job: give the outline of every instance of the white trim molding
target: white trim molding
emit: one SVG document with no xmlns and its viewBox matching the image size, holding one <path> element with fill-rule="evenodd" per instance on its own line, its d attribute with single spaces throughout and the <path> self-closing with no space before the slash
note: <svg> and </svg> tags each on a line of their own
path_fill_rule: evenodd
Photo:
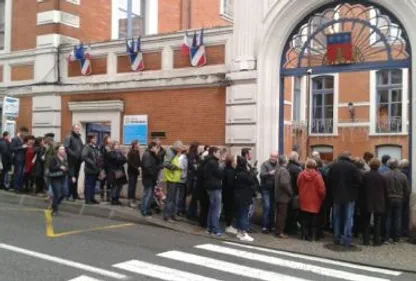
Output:
<svg viewBox="0 0 416 281">
<path fill-rule="evenodd" d="M 354 107 L 359 107 L 370 106 L 370 102 L 352 102 Z M 343 107 L 349 107 L 349 103 L 339 103 L 338 107 L 342 108 Z"/>
<path fill-rule="evenodd" d="M 309 95 L 310 97 L 308 106 L 309 124 L 308 132 L 310 137 L 321 136 L 338 136 L 338 122 L 339 118 L 338 114 L 339 94 L 339 73 L 327 73 L 329 74 L 317 75 L 310 75 L 309 78 L 309 86 L 310 84 Z M 312 109 L 313 85 L 312 80 L 317 77 L 321 77 L 322 76 L 332 76 L 334 80 L 333 107 L 333 132 L 331 133 L 323 133 L 325 134 L 314 133 L 313 134 L 311 130 L 312 126 L 310 125 L 312 121 Z"/>
<path fill-rule="evenodd" d="M 57 23 L 62 24 L 76 28 L 80 28 L 80 17 L 72 14 L 56 10 L 51 10 L 49 11 L 41 12 L 37 14 L 37 25 L 41 25 Z"/>
<path fill-rule="evenodd" d="M 54 33 L 52 34 L 37 35 L 37 46 L 38 48 L 47 47 L 58 47 L 59 45 L 68 43 L 69 44 L 74 45 L 79 43 L 79 39 Z"/>
<path fill-rule="evenodd" d="M 69 102 L 68 105 L 70 111 L 73 112 L 101 112 L 114 111 L 123 112 L 124 108 L 124 102 L 120 100 L 102 100 L 100 101 L 96 101 L 74 102 Z"/>
<path fill-rule="evenodd" d="M 81 5 L 81 0 L 66 0 L 66 2 L 76 5 L 79 5 L 77 6 Z"/>
</svg>

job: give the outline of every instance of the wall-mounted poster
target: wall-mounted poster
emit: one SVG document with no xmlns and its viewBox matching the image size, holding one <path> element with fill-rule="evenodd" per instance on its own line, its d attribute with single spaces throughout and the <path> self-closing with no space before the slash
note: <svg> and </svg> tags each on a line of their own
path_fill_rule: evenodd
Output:
<svg viewBox="0 0 416 281">
<path fill-rule="evenodd" d="M 134 140 L 138 140 L 141 145 L 147 145 L 148 127 L 148 115 L 124 115 L 123 138 L 123 143 L 127 145 L 130 144 Z"/>
</svg>

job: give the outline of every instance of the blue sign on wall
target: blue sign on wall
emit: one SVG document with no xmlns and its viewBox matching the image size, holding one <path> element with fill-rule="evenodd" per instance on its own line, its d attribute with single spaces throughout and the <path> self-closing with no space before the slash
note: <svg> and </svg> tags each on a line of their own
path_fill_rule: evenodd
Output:
<svg viewBox="0 0 416 281">
<path fill-rule="evenodd" d="M 123 138 L 123 143 L 127 145 L 130 144 L 134 140 L 138 140 L 141 145 L 147 145 L 148 127 L 148 115 L 124 115 Z"/>
</svg>

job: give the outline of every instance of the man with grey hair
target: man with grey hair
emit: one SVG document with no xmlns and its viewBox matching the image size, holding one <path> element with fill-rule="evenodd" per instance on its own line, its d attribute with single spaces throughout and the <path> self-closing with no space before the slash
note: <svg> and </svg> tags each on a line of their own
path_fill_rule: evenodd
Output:
<svg viewBox="0 0 416 281">
<path fill-rule="evenodd" d="M 262 232 L 266 234 L 267 233 L 272 230 L 274 224 L 275 206 L 275 194 L 274 190 L 275 180 L 275 174 L 278 167 L 277 161 L 278 161 L 278 152 L 272 152 L 269 159 L 267 160 L 261 165 L 260 172 L 262 203 L 263 208 L 262 227 Z"/>
<path fill-rule="evenodd" d="M 297 201 L 298 191 L 297 180 L 299 175 L 302 171 L 302 168 L 299 162 L 299 155 L 296 151 L 292 151 L 289 157 L 289 161 L 287 166 L 291 179 L 291 183 L 292 189 L 294 193 L 294 196 L 288 207 L 288 212 L 287 221 L 286 225 L 287 233 L 292 234 L 296 234 L 298 231 L 298 207 Z"/>
<path fill-rule="evenodd" d="M 386 215 L 385 234 L 384 241 L 387 243 L 391 242 L 390 240 L 392 237 L 394 242 L 398 242 L 400 239 L 402 230 L 401 227 L 402 221 L 402 217 L 403 199 L 408 196 L 409 192 L 409 187 L 408 182 L 406 177 L 399 169 L 399 163 L 397 159 L 392 158 L 387 161 L 387 165 L 390 170 L 382 174 L 386 181 L 387 191 L 387 202 Z"/>
<path fill-rule="evenodd" d="M 311 155 L 313 159 L 321 159 L 320 156 L 320 152 L 318 151 L 313 151 Z"/>
<path fill-rule="evenodd" d="M 293 197 L 293 192 L 291 184 L 290 174 L 286 167 L 287 167 L 287 157 L 284 155 L 279 156 L 279 157 L 279 167 L 276 172 L 275 183 L 275 198 L 277 206 L 276 227 L 276 237 L 285 239 L 289 237 L 284 233 L 286 224 L 288 207 Z"/>
</svg>

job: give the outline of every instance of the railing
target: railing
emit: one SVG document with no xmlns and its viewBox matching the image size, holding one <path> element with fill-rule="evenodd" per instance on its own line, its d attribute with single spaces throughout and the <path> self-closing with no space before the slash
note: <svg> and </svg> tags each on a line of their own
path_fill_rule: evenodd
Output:
<svg viewBox="0 0 416 281">
<path fill-rule="evenodd" d="M 389 118 L 386 120 L 378 120 L 376 124 L 376 132 L 379 133 L 398 133 L 402 132 L 403 127 L 402 118 L 400 117 L 391 117 L 393 118 Z"/>
<path fill-rule="evenodd" d="M 311 126 L 311 133 L 314 134 L 332 134 L 333 132 L 334 124 L 333 119 L 312 119 Z"/>
</svg>

